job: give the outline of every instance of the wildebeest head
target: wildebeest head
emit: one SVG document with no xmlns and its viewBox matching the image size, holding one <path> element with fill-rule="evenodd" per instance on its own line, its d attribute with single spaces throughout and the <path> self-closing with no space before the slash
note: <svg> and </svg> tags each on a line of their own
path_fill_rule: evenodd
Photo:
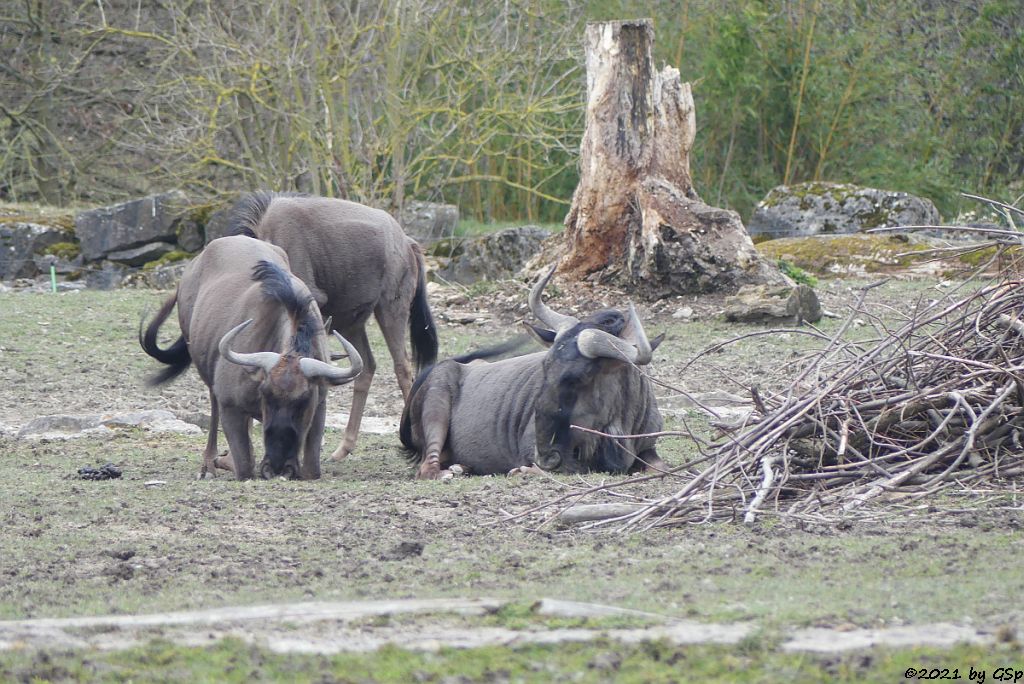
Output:
<svg viewBox="0 0 1024 684">
<path fill-rule="evenodd" d="M 632 457 L 613 441 L 572 429 L 573 424 L 609 433 L 623 434 L 628 428 L 624 421 L 627 413 L 640 397 L 629 396 L 629 387 L 638 387 L 638 383 L 627 383 L 624 374 L 636 373 L 634 366 L 647 365 L 664 335 L 649 341 L 631 302 L 626 315 L 616 310 L 599 311 L 582 320 L 555 312 L 543 303 L 541 293 L 553 274 L 553 270 L 530 291 L 530 310 L 545 327 L 528 325 L 535 337 L 550 348 L 543 361 L 543 384 L 535 405 L 536 465 L 546 470 L 566 472 L 586 472 L 592 470 L 624 472 L 632 465 Z"/>
<path fill-rule="evenodd" d="M 362 360 L 355 348 L 336 331 L 333 334 L 343 346 L 350 361 L 350 368 L 344 369 L 301 353 L 293 347 L 284 353 L 269 351 L 250 353 L 237 353 L 231 347 L 234 338 L 253 322 L 249 319 L 226 333 L 219 343 L 219 352 L 224 359 L 249 369 L 258 383 L 265 456 L 260 468 L 260 475 L 266 479 L 276 476 L 299 477 L 299 453 L 325 389 L 325 385 L 341 385 L 354 379 L 362 369 Z"/>
</svg>

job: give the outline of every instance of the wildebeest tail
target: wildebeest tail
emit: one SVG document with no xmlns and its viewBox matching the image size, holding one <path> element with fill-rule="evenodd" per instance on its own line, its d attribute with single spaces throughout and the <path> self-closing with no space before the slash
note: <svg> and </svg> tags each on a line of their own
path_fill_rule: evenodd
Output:
<svg viewBox="0 0 1024 684">
<path fill-rule="evenodd" d="M 191 363 L 192 359 L 184 336 L 180 336 L 173 344 L 165 349 L 160 348 L 157 341 L 157 337 L 159 329 L 176 304 L 177 295 L 164 302 L 149 325 L 144 330 L 145 317 L 140 321 L 139 336 L 139 342 L 143 349 L 148 355 L 167 366 L 147 380 L 147 385 L 154 386 L 169 382 L 183 373 Z"/>
<path fill-rule="evenodd" d="M 413 351 L 414 360 L 418 373 L 437 362 L 438 342 L 437 331 L 430 310 L 426 294 L 425 265 L 417 244 L 415 248 L 419 272 L 416 291 L 411 305 L 410 316 L 410 335 Z"/>
<path fill-rule="evenodd" d="M 402 414 L 400 424 L 399 436 L 403 449 L 403 456 L 411 462 L 417 461 L 419 452 L 418 448 L 414 445 L 412 436 L 411 421 L 409 413 L 409 407 L 411 402 L 407 402 Z M 410 401 L 412 396 L 410 392 Z"/>
<path fill-rule="evenodd" d="M 273 200 L 278 197 L 305 197 L 304 193 L 284 193 L 265 191 L 257 191 L 244 196 L 236 202 L 230 211 L 228 225 L 225 235 L 231 236 L 236 235 L 242 235 L 253 238 L 258 238 L 255 230 Z"/>
<path fill-rule="evenodd" d="M 532 340 L 528 335 L 520 335 L 490 347 L 469 352 L 458 356 L 452 357 L 452 360 L 461 363 L 468 363 L 477 360 L 486 360 L 495 358 L 516 350 L 522 347 Z"/>
</svg>

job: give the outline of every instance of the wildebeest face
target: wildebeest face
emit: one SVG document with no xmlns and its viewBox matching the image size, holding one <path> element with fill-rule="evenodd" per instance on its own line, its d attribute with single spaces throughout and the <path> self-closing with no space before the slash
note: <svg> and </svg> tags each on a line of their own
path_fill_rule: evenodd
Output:
<svg viewBox="0 0 1024 684">
<path fill-rule="evenodd" d="M 543 361 L 543 384 L 536 400 L 534 418 L 536 441 L 535 464 L 544 469 L 565 472 L 584 472 L 594 469 L 614 472 L 628 470 L 633 457 L 612 440 L 571 428 L 575 425 L 613 434 L 620 433 L 623 418 L 629 405 L 635 398 L 624 394 L 624 373 L 635 373 L 634 365 L 650 363 L 652 351 L 663 339 L 648 340 L 632 303 L 626 316 L 615 310 L 600 311 L 582 321 L 553 311 L 542 302 L 541 293 L 553 270 L 531 290 L 530 309 L 545 327 L 528 326 L 536 338 L 551 348 Z"/>
<path fill-rule="evenodd" d="M 247 353 L 239 353 L 232 349 L 232 341 L 254 321 L 250 319 L 233 328 L 221 338 L 218 349 L 222 358 L 247 369 L 253 379 L 258 382 L 264 438 L 265 456 L 260 468 L 260 475 L 266 479 L 282 475 L 292 478 L 300 477 L 298 455 L 327 385 L 341 385 L 354 379 L 362 370 L 362 361 L 356 349 L 337 332 L 332 333 L 342 344 L 351 363 L 350 369 L 341 369 L 321 360 L 292 351 L 284 353 L 270 351 Z"/>
<path fill-rule="evenodd" d="M 543 384 L 536 401 L 534 419 L 536 439 L 535 463 L 543 469 L 569 473 L 586 472 L 594 468 L 595 451 L 602 440 L 595 435 L 572 429 L 572 424 L 605 432 L 623 398 L 618 391 L 615 375 L 627 371 L 627 365 L 623 360 L 604 358 L 589 358 L 581 353 L 577 344 L 579 334 L 585 330 L 602 330 L 612 334 L 622 331 L 625 319 L 618 311 L 605 311 L 556 336 L 543 363 Z M 601 468 L 614 471 L 628 469 L 629 463 L 623 462 L 620 467 Z"/>
<path fill-rule="evenodd" d="M 319 395 L 317 385 L 305 378 L 298 368 L 297 358 L 284 355 L 278 365 L 267 374 L 260 384 L 264 447 L 265 455 L 259 472 L 264 479 L 281 476 L 293 479 L 299 477 L 299 453 L 311 420 Z"/>
</svg>

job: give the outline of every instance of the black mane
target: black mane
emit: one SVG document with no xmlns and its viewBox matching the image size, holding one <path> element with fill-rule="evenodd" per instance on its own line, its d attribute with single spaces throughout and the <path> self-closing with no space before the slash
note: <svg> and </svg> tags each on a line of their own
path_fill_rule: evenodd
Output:
<svg viewBox="0 0 1024 684">
<path fill-rule="evenodd" d="M 253 280 L 261 283 L 261 288 L 265 298 L 278 302 L 285 308 L 296 325 L 291 349 L 303 356 L 312 356 L 313 347 L 312 343 L 322 326 L 320 318 L 310 306 L 314 298 L 308 293 L 301 295 L 293 288 L 290 275 L 286 270 L 271 262 L 262 259 L 253 269 Z"/>
<path fill-rule="evenodd" d="M 254 231 L 274 199 L 280 197 L 307 197 L 305 193 L 257 191 L 243 197 L 235 203 L 230 212 L 228 226 L 225 236 L 242 235 L 253 238 L 258 238 Z"/>
</svg>

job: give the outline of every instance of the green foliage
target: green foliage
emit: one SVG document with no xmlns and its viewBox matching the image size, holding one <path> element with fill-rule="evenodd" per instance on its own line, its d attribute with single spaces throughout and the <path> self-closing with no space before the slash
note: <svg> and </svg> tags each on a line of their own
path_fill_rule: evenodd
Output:
<svg viewBox="0 0 1024 684">
<path fill-rule="evenodd" d="M 561 221 L 575 186 L 586 93 L 582 38 L 586 22 L 650 16 L 656 28 L 655 62 L 674 65 L 693 86 L 699 127 L 692 162 L 695 184 L 705 200 L 748 216 L 755 203 L 775 184 L 819 180 L 842 181 L 911 192 L 931 198 L 947 217 L 962 209 L 961 190 L 1012 200 L 1024 191 L 1024 7 L 1018 0 L 870 3 L 667 0 L 512 0 L 502 3 L 463 3 L 450 0 L 362 3 L 227 0 L 219 5 L 171 0 L 125 14 L 104 12 L 104 4 L 14 3 L 0 22 L 0 31 L 12 39 L 0 44 L 0 86 L 8 96 L 0 109 L 0 195 L 62 203 L 86 198 L 119 199 L 151 189 L 179 186 L 210 195 L 256 188 L 309 191 L 393 207 L 412 197 L 456 202 L 473 220 Z M 110 54 L 133 54 L 130 60 L 110 61 Z"/>
<path fill-rule="evenodd" d="M 814 288 L 818 283 L 818 279 L 812 274 L 784 259 L 779 259 L 777 265 L 780 271 L 798 284 L 804 284 Z"/>
</svg>

